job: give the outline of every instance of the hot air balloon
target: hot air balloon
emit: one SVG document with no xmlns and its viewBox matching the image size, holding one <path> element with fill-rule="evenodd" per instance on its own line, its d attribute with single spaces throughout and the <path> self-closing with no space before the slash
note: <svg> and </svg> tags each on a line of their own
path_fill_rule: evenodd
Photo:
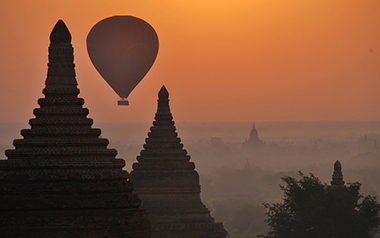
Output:
<svg viewBox="0 0 380 238">
<path fill-rule="evenodd" d="M 113 16 L 104 19 L 95 24 L 90 31 L 87 37 L 87 48 L 88 54 L 93 64 L 99 73 L 112 88 L 122 99 L 118 101 L 118 105 L 129 105 L 127 98 L 131 92 L 149 71 L 155 60 L 158 52 L 158 37 L 153 27 L 143 20 L 132 16 Z"/>
</svg>

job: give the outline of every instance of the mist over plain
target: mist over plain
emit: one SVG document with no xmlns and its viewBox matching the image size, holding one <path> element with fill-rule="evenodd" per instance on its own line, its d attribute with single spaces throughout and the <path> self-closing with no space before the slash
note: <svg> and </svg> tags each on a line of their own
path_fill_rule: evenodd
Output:
<svg viewBox="0 0 380 238">
<path fill-rule="evenodd" d="M 380 140 L 380 121 L 337 121 L 333 122 L 323 121 L 319 122 L 256 122 L 255 127 L 259 134 L 260 145 L 247 149 L 242 146 L 249 138 L 254 122 L 179 122 L 175 124 L 178 135 L 196 167 L 196 171 L 200 174 L 202 200 L 210 210 L 216 221 L 222 221 L 231 238 L 236 237 L 248 237 L 265 232 L 267 227 L 263 221 L 266 218 L 262 204 L 280 202 L 283 194 L 279 187 L 282 182 L 281 177 L 286 175 L 296 177 L 299 170 L 305 174 L 312 173 L 325 183 L 330 184 L 334 161 L 339 160 L 342 164 L 345 183 L 352 182 L 362 182 L 361 192 L 365 195 L 380 196 L 380 185 L 376 182 L 380 180 L 380 148 L 378 144 Z M 126 162 L 125 170 L 131 172 L 132 166 L 143 147 L 152 123 L 95 123 L 94 127 L 102 130 L 102 137 L 110 140 L 109 148 L 115 148 L 118 152 L 118 158 L 123 158 Z M 21 138 L 19 130 L 31 127 L 25 123 L 0 123 L 0 148 L 2 152 L 9 148 L 13 148 L 12 141 L 17 138 Z M 6 159 L 3 154 L 1 158 Z"/>
</svg>

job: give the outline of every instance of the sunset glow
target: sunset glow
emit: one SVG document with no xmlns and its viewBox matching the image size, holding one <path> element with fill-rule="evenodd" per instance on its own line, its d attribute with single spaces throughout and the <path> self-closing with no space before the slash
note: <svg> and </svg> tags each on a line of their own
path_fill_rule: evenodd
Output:
<svg viewBox="0 0 380 238">
<path fill-rule="evenodd" d="M 58 19 L 63 19 L 72 34 L 78 86 L 92 117 L 96 122 L 127 122 L 152 121 L 156 108 L 157 93 L 164 84 L 170 93 L 171 109 L 176 121 L 313 121 L 336 120 L 380 120 L 380 13 L 380 1 L 339 0 L 335 1 L 305 0 L 276 1 L 272 0 L 246 0 L 230 1 L 226 0 L 158 1 L 93 0 L 71 1 L 2 1 L 0 5 L 0 27 L 1 33 L 0 58 L 1 122 L 26 121 L 33 116 L 33 108 L 37 107 L 37 99 L 41 97 L 47 70 L 47 53 L 50 32 Z M 159 52 L 155 63 L 147 75 L 129 96 L 130 107 L 117 107 L 118 97 L 96 71 L 87 54 L 86 47 L 86 37 L 92 26 L 102 19 L 114 15 L 132 15 L 143 19 L 154 27 L 159 37 Z"/>
</svg>

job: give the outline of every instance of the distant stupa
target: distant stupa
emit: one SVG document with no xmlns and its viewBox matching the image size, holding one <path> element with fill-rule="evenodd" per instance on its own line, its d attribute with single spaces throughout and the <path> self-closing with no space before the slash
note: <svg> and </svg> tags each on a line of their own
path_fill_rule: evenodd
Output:
<svg viewBox="0 0 380 238">
<path fill-rule="evenodd" d="M 342 166 L 338 159 L 334 164 L 334 170 L 331 183 L 332 186 L 343 186 L 345 183 L 343 179 Z"/>
<path fill-rule="evenodd" d="M 242 145 L 242 149 L 246 151 L 254 150 L 254 149 L 259 147 L 263 145 L 264 143 L 263 141 L 259 139 L 259 136 L 257 131 L 255 127 L 255 123 L 253 123 L 253 126 L 251 130 L 249 139 L 244 141 Z"/>
<path fill-rule="evenodd" d="M 143 238 L 150 237 L 150 224 L 146 211 L 139 208 L 141 203 L 137 195 L 132 194 L 133 186 L 128 180 L 129 174 L 121 169 L 125 166 L 124 160 L 115 158 L 117 150 L 107 148 L 109 141 L 103 138 L 99 138 L 102 130 L 91 128 L 94 121 L 86 116 L 90 113 L 87 108 L 83 108 L 84 100 L 78 97 L 79 92 L 75 75 L 73 51 L 71 43 L 71 35 L 63 21 L 59 20 L 50 35 L 49 60 L 47 77 L 43 91 L 45 97 L 38 100 L 40 107 L 34 110 L 35 118 L 29 120 L 31 128 L 21 130 L 22 139 L 15 139 L 13 143 L 15 148 L 4 152 L 9 159 L 0 161 L 0 237 L 49 238 L 53 237 L 62 238 Z"/>
<path fill-rule="evenodd" d="M 244 166 L 244 170 L 248 171 L 252 170 L 252 167 L 250 163 L 248 158 L 247 157 L 246 162 Z"/>
<path fill-rule="evenodd" d="M 190 158 L 177 135 L 172 115 L 169 106 L 169 93 L 163 85 L 159 93 L 158 106 L 154 121 L 143 149 L 140 156 L 137 157 L 138 162 L 133 164 L 133 168 L 130 179 L 135 186 L 135 190 L 143 202 L 142 205 L 148 212 L 152 225 L 152 238 L 172 238 L 176 237 L 187 238 L 222 238 L 226 237 L 227 233 L 223 228 L 222 223 L 215 223 L 209 212 L 200 199 L 200 192 L 199 177 L 198 173 L 194 170 L 195 166 L 193 162 L 189 162 Z"/>
</svg>

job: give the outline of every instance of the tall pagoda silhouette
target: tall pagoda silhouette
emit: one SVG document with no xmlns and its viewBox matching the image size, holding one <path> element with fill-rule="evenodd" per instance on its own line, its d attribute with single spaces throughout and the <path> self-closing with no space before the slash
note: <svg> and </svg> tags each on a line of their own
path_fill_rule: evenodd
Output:
<svg viewBox="0 0 380 238">
<path fill-rule="evenodd" d="M 140 208 L 141 202 L 137 195 L 133 194 L 133 186 L 128 180 L 129 176 L 128 172 L 122 170 L 125 164 L 124 160 L 115 158 L 117 150 L 107 148 L 109 141 L 103 138 L 99 138 L 102 130 L 92 128 L 93 120 L 87 117 L 89 112 L 87 108 L 83 108 L 84 100 L 78 97 L 79 92 L 75 75 L 73 51 L 71 43 L 71 35 L 63 21 L 59 20 L 50 35 L 49 60 L 47 77 L 43 91 L 45 97 L 38 100 L 40 107 L 34 110 L 35 118 L 29 120 L 31 128 L 21 130 L 22 139 L 15 139 L 13 143 L 16 148 L 5 151 L 8 160 L 0 161 L 0 237 L 12 237 L 45 238 L 49 237 L 68 238 L 143 238 L 150 237 L 150 224 L 146 211 Z"/>
<path fill-rule="evenodd" d="M 152 226 L 152 238 L 172 238 L 176 237 L 187 238 L 222 238 L 226 237 L 227 233 L 224 229 L 222 223 L 215 223 L 214 219 L 210 216 L 210 212 L 201 201 L 200 196 L 200 190 L 199 177 L 198 173 L 194 170 L 195 166 L 193 162 L 189 162 L 190 158 L 177 135 L 169 105 L 169 94 L 164 85 L 159 92 L 158 106 L 154 121 L 140 155 L 137 158 L 138 162 L 133 164 L 133 170 L 130 175 L 130 180 L 135 186 L 135 190 L 142 201 L 142 206 L 148 211 Z"/>
</svg>

